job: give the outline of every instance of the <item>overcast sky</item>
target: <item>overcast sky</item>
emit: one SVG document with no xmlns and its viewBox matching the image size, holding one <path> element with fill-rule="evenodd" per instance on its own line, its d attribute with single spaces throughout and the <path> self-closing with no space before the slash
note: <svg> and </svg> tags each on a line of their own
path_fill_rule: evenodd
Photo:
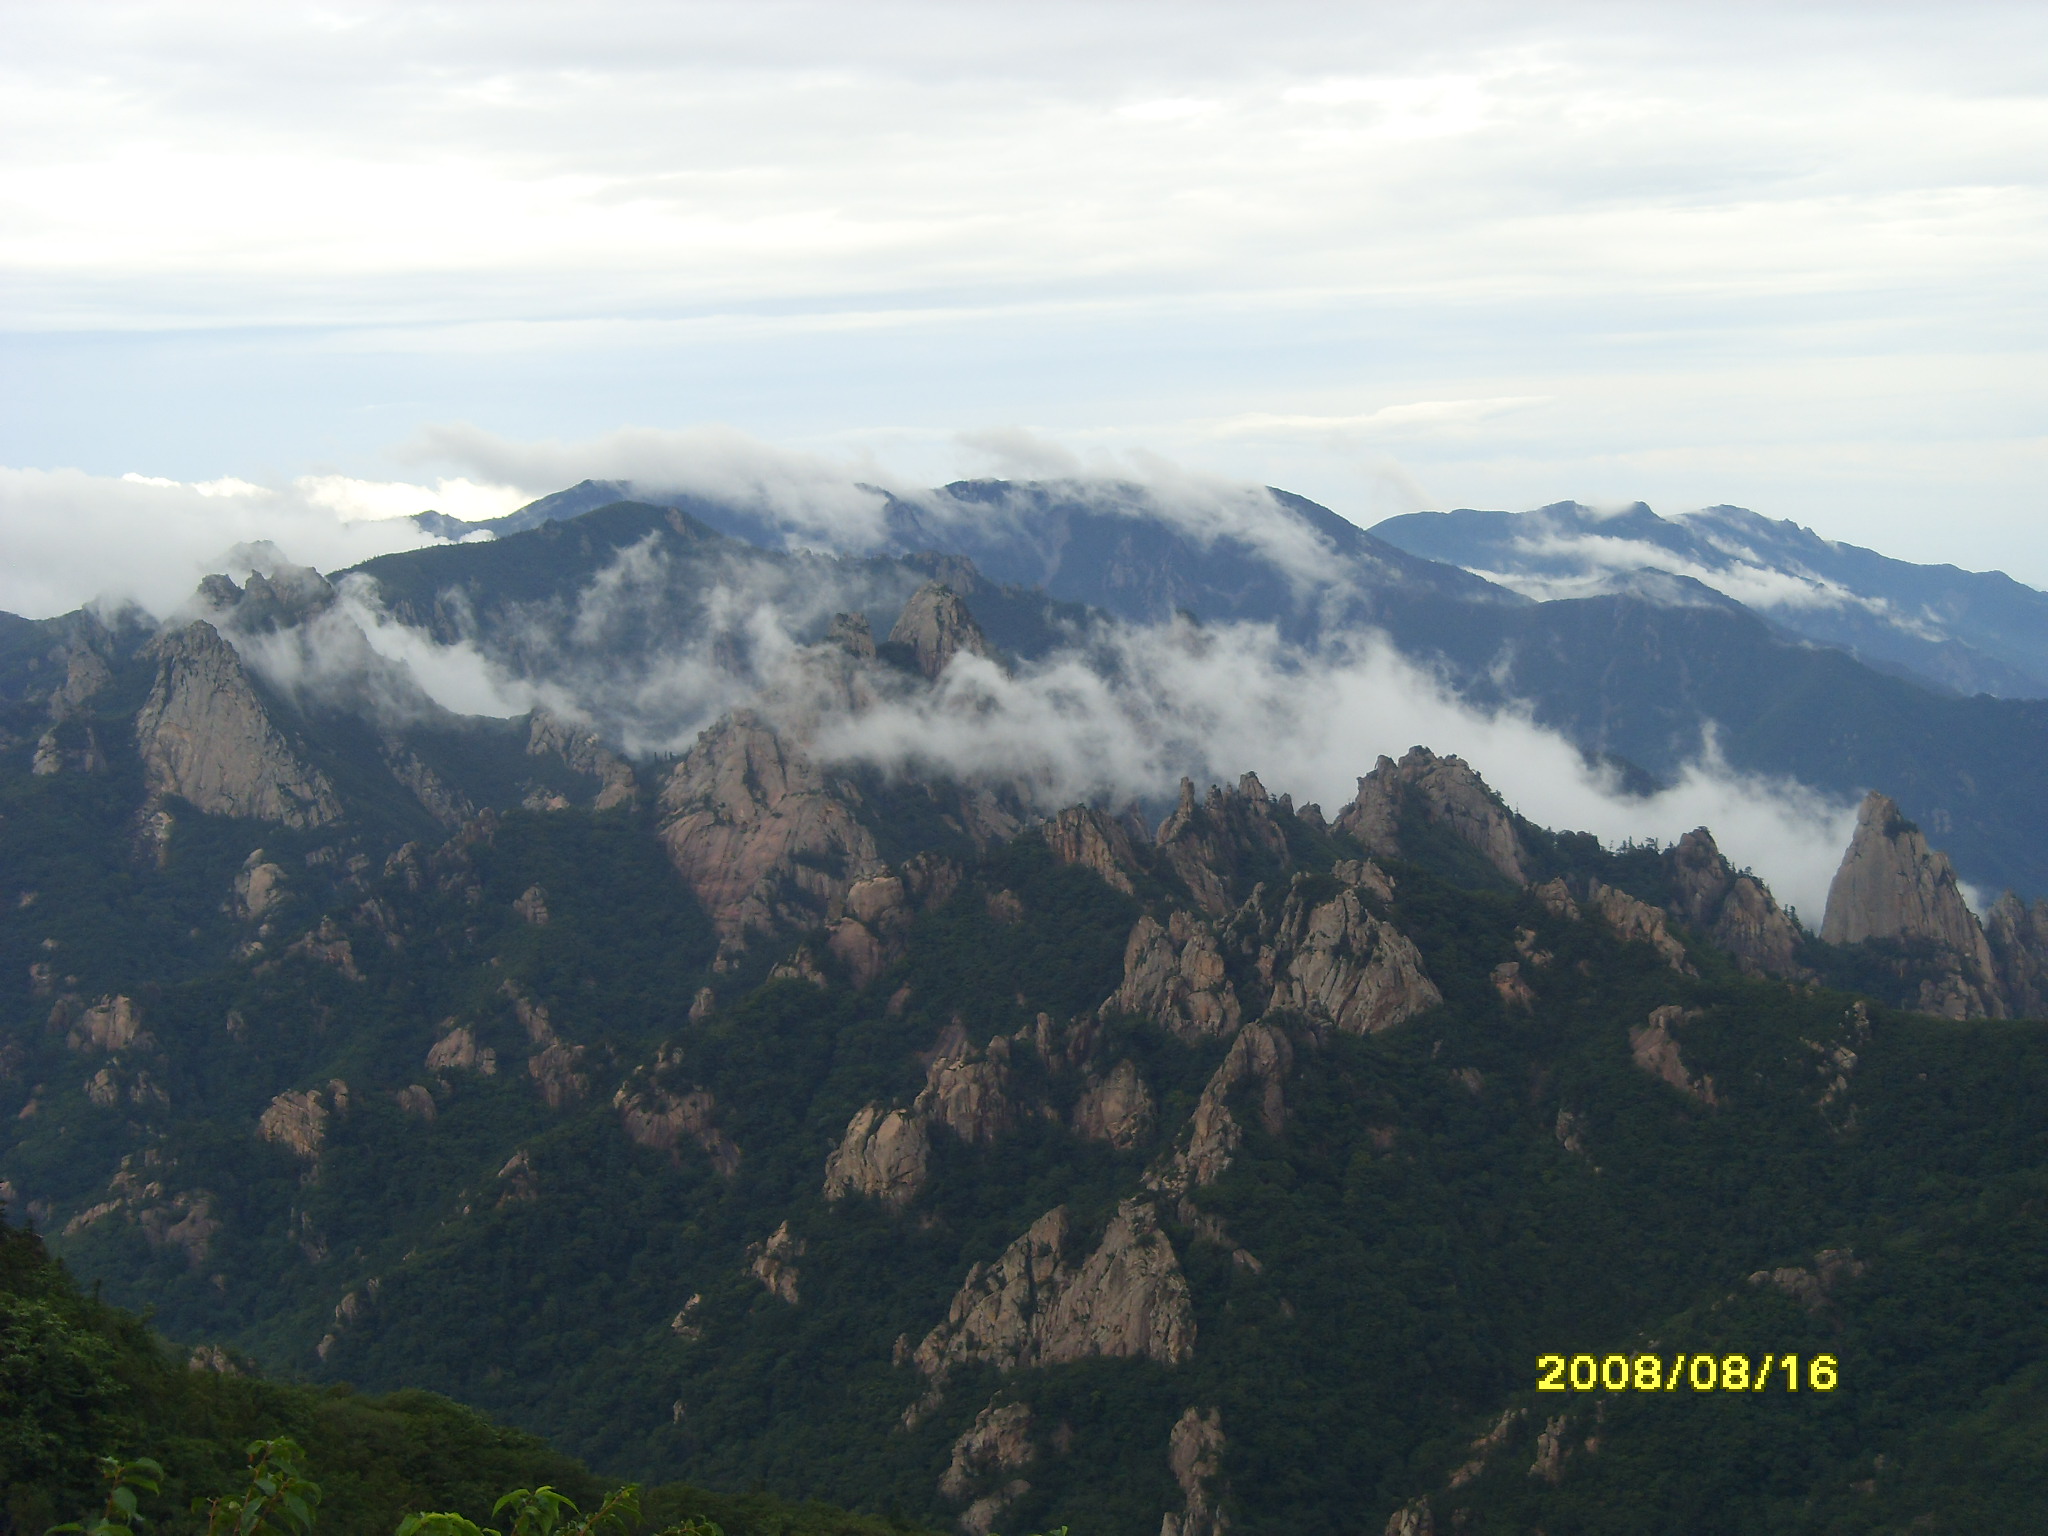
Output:
<svg viewBox="0 0 2048 1536">
<path fill-rule="evenodd" d="M 598 440 L 620 428 L 726 425 L 769 443 L 915 482 L 1137 451 L 1310 494 L 1360 523 L 1414 508 L 1645 499 L 1664 512 L 1729 501 L 1909 558 L 1997 568 L 2048 585 L 2048 336 L 2048 7 L 1943 5 L 875 4 L 116 5 L 0 0 L 0 462 L 16 475 L 0 505 L 0 534 L 19 540 L 50 484 L 76 500 L 122 474 L 336 488 L 323 505 L 409 511 L 414 492 L 349 492 L 350 481 L 422 483 L 456 512 L 555 485 L 468 490 L 497 472 L 462 443 Z"/>
</svg>

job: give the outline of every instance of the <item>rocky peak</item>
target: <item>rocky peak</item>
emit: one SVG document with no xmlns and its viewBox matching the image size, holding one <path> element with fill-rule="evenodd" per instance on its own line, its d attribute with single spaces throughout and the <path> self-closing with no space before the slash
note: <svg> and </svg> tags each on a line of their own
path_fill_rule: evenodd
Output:
<svg viewBox="0 0 2048 1536">
<path fill-rule="evenodd" d="M 1135 891 L 1133 876 L 1140 866 L 1129 833 L 1120 821 L 1093 807 L 1075 806 L 1064 809 L 1042 825 L 1042 834 L 1055 857 L 1063 863 L 1091 867 L 1109 886 L 1128 895 Z"/>
<path fill-rule="evenodd" d="M 925 1400 L 907 1416 L 913 1423 L 921 1410 L 935 1403 L 949 1373 L 959 1365 L 985 1361 L 1002 1371 L 1095 1358 L 1148 1358 L 1172 1366 L 1192 1355 L 1196 1330 L 1189 1290 L 1176 1255 L 1149 1200 L 1133 1198 L 1121 1202 L 1095 1250 L 1078 1264 L 1072 1263 L 1074 1230 L 1064 1206 L 1046 1213 L 992 1263 L 973 1265 L 942 1321 L 919 1344 L 911 1358 L 932 1385 Z"/>
<path fill-rule="evenodd" d="M 1296 1011 L 1312 1021 L 1347 1033 L 1364 1034 L 1384 1030 L 1442 1002 L 1442 995 L 1425 971 L 1420 953 L 1406 935 L 1368 910 L 1366 897 L 1389 898 L 1392 889 L 1383 873 L 1368 861 L 1346 867 L 1354 878 L 1329 899 L 1314 902 L 1305 877 L 1295 877 L 1268 943 L 1260 951 L 1258 966 L 1271 987 L 1269 1007 Z"/>
<path fill-rule="evenodd" d="M 961 651 L 992 660 L 995 653 L 962 598 L 941 582 L 927 582 L 911 596 L 889 633 L 888 642 L 909 648 L 916 668 L 926 678 L 935 680 Z"/>
<path fill-rule="evenodd" d="M 870 661 L 876 658 L 876 646 L 868 620 L 864 613 L 835 613 L 829 625 L 825 643 L 839 648 L 857 660 Z"/>
<path fill-rule="evenodd" d="M 1197 803 L 1192 780 L 1182 779 L 1177 806 L 1159 826 L 1154 840 L 1161 856 L 1203 910 L 1217 917 L 1228 915 L 1258 881 L 1291 871 L 1293 864 L 1285 832 L 1276 818 L 1293 814 L 1290 802 L 1272 800 L 1255 774 L 1245 773 L 1234 790 L 1212 785 L 1205 798 Z"/>
<path fill-rule="evenodd" d="M 278 560 L 268 574 L 253 569 L 242 587 L 222 573 L 204 577 L 198 588 L 200 598 L 234 628 L 243 633 L 269 632 L 299 624 L 330 607 L 336 599 L 332 585 L 315 570 Z"/>
<path fill-rule="evenodd" d="M 2028 904 L 2009 891 L 1988 912 L 1984 926 L 1999 984 L 2012 1017 L 2048 1018 L 2048 903 Z"/>
<path fill-rule="evenodd" d="M 638 802 L 638 785 L 631 765 L 602 741 L 594 732 L 573 725 L 542 709 L 535 709 L 531 718 L 527 751 L 530 756 L 555 756 L 572 770 L 597 780 L 599 786 L 591 807 L 600 811 L 623 805 L 630 807 Z"/>
<path fill-rule="evenodd" d="M 710 915 L 726 953 L 744 948 L 749 936 L 817 925 L 855 882 L 885 872 L 872 835 L 855 817 L 860 796 L 851 784 L 830 778 L 756 714 L 740 710 L 709 727 L 679 762 L 661 792 L 662 821 L 658 832 L 676 867 Z"/>
<path fill-rule="evenodd" d="M 851 1118 L 838 1148 L 827 1158 L 823 1193 L 829 1202 L 857 1192 L 898 1210 L 908 1205 L 922 1189 L 928 1176 L 930 1145 L 925 1120 L 918 1114 L 900 1109 L 884 1110 L 880 1104 L 867 1104 Z"/>
<path fill-rule="evenodd" d="M 1125 951 L 1123 983 L 1108 1005 L 1119 1011 L 1153 1019 L 1189 1043 L 1232 1035 L 1242 1021 L 1242 1007 L 1228 975 L 1219 940 L 1210 922 L 1178 910 L 1162 925 L 1148 914 L 1140 917 L 1131 930 Z"/>
<path fill-rule="evenodd" d="M 1942 976 L 1923 985 L 1922 1007 L 1954 1017 L 2001 1016 L 2005 1013 L 1986 936 L 1963 898 L 1956 873 L 1946 854 L 1932 848 L 1918 827 L 1906 820 L 1893 800 L 1873 790 L 1862 803 L 1852 840 L 1831 885 L 1821 935 L 1828 943 L 1851 944 L 1873 940 L 1924 941 L 1946 962 Z"/>
<path fill-rule="evenodd" d="M 1672 877 L 1671 913 L 1720 948 L 1733 955 L 1744 971 L 1796 979 L 1806 974 L 1796 958 L 1803 939 L 1797 924 L 1778 906 L 1768 889 L 1751 875 L 1736 873 L 1721 853 L 1708 829 L 1703 826 L 1685 834 L 1664 856 Z"/>
<path fill-rule="evenodd" d="M 1357 797 L 1337 818 L 1336 827 L 1353 835 L 1369 853 L 1388 858 L 1404 857 L 1400 834 L 1403 818 L 1411 815 L 1448 830 L 1477 851 L 1500 875 L 1518 885 L 1529 882 L 1529 859 L 1506 805 L 1463 760 L 1455 756 L 1441 757 L 1418 745 L 1396 762 L 1382 755 L 1372 772 L 1359 780 Z"/>
<path fill-rule="evenodd" d="M 1169 1436 L 1169 1466 L 1184 1497 L 1184 1509 L 1178 1513 L 1170 1511 L 1163 1515 L 1160 1536 L 1222 1536 L 1229 1524 L 1209 1486 L 1218 1474 L 1225 1441 L 1219 1408 L 1211 1407 L 1204 1413 L 1190 1405 L 1175 1424 Z"/>
<path fill-rule="evenodd" d="M 143 652 L 159 663 L 154 685 L 136 720 L 137 739 L 153 803 L 168 795 L 180 796 L 202 812 L 276 822 L 301 829 L 340 820 L 343 810 L 332 786 L 323 774 L 297 757 L 265 707 L 241 658 L 213 626 L 202 621 L 162 634 Z"/>
</svg>

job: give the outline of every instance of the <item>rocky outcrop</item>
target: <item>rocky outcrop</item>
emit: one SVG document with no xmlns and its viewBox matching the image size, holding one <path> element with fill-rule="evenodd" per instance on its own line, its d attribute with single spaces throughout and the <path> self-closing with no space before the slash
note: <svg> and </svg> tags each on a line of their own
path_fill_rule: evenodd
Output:
<svg viewBox="0 0 2048 1536">
<path fill-rule="evenodd" d="M 1261 1022 L 1244 1027 L 1233 1042 L 1230 1050 L 1207 1082 L 1178 1145 L 1162 1164 L 1146 1174 L 1146 1186 L 1177 1197 L 1214 1182 L 1227 1168 L 1244 1135 L 1232 1111 L 1229 1101 L 1244 1084 L 1256 1084 L 1259 1121 L 1269 1134 L 1279 1135 L 1285 1125 L 1284 1081 L 1293 1068 L 1293 1048 L 1281 1031 Z"/>
<path fill-rule="evenodd" d="M 1155 1117 L 1153 1098 L 1134 1062 L 1127 1058 L 1117 1062 L 1106 1076 L 1088 1078 L 1072 1112 L 1072 1129 L 1085 1138 L 1107 1142 L 1119 1151 L 1128 1151 L 1142 1144 L 1151 1134 Z"/>
<path fill-rule="evenodd" d="M 1109 886 L 1127 895 L 1134 893 L 1133 875 L 1140 869 L 1130 835 L 1121 822 L 1092 807 L 1074 806 L 1063 810 L 1042 824 L 1041 832 L 1054 856 L 1063 863 L 1093 869 Z"/>
<path fill-rule="evenodd" d="M 1954 868 L 1945 854 L 1931 848 L 1918 827 L 1905 819 L 1890 799 L 1873 790 L 1862 803 L 1852 841 L 1830 887 L 1821 937 L 1831 944 L 1854 944 L 1873 939 L 1923 945 L 1934 955 L 1938 973 L 1922 982 L 1920 1004 L 1925 1010 L 1956 1018 L 2005 1015 L 2006 1010 L 1986 936 L 1963 898 Z"/>
<path fill-rule="evenodd" d="M 1770 1286 L 1800 1302 L 1810 1311 L 1820 1312 L 1828 1305 L 1837 1287 L 1863 1275 L 1869 1267 L 1856 1257 L 1852 1249 L 1825 1249 L 1815 1254 L 1813 1268 L 1791 1266 L 1751 1273 L 1747 1278 L 1752 1286 Z"/>
<path fill-rule="evenodd" d="M 528 887 L 512 904 L 514 912 L 529 926 L 546 926 L 551 917 L 544 888 L 537 883 Z"/>
<path fill-rule="evenodd" d="M 1016 1125 L 1018 1112 L 1011 1095 L 1011 1040 L 996 1035 L 978 1052 L 962 1043 L 942 1050 L 928 1065 L 926 1085 L 914 1101 L 914 1113 L 928 1124 L 943 1124 L 965 1143 L 991 1143 Z"/>
<path fill-rule="evenodd" d="M 937 1484 L 940 1496 L 955 1504 L 966 1500 L 993 1477 L 1020 1470 L 1036 1457 L 1031 1437 L 1033 1418 L 1030 1405 L 1022 1402 L 997 1403 L 993 1401 L 979 1412 L 971 1425 L 953 1444 L 949 1465 Z M 991 1517 L 1030 1488 L 1028 1483 L 1010 1482 L 1000 1489 L 996 1506 L 984 1512 Z M 962 1529 L 974 1536 L 985 1536 L 991 1525 L 962 1517 Z M 986 1499 L 976 1501 L 977 1510 Z"/>
<path fill-rule="evenodd" d="M 596 780 L 598 787 L 590 805 L 597 811 L 638 804 L 638 787 L 631 764 L 608 747 L 595 733 L 574 726 L 543 710 L 536 710 L 532 716 L 527 751 L 530 756 L 555 756 L 573 771 Z"/>
<path fill-rule="evenodd" d="M 339 821 L 344 811 L 326 775 L 299 759 L 272 720 L 239 656 L 211 625 L 202 621 L 162 634 L 144 652 L 159 663 L 154 685 L 136 720 L 137 741 L 152 802 L 177 795 L 205 813 L 275 822 L 299 829 Z"/>
<path fill-rule="evenodd" d="M 1677 1005 L 1668 1005 L 1652 1010 L 1645 1025 L 1631 1028 L 1629 1034 L 1632 1059 L 1638 1068 L 1710 1107 L 1718 1102 L 1713 1079 L 1709 1076 L 1693 1076 L 1683 1061 L 1678 1042 L 1671 1032 L 1697 1015 Z"/>
<path fill-rule="evenodd" d="M 1406 857 L 1401 835 L 1404 818 L 1413 817 L 1446 830 L 1473 849 L 1504 878 L 1519 886 L 1528 882 L 1529 859 L 1507 807 L 1460 757 L 1441 757 L 1418 745 L 1396 762 L 1382 755 L 1372 772 L 1359 780 L 1356 799 L 1337 816 L 1336 827 L 1355 837 L 1370 855 L 1392 858 Z"/>
<path fill-rule="evenodd" d="M 588 1094 L 588 1077 L 580 1070 L 585 1048 L 562 1041 L 554 1030 L 547 1007 L 523 994 L 510 980 L 500 988 L 536 1050 L 528 1057 L 528 1072 L 549 1108 L 557 1109 Z"/>
<path fill-rule="evenodd" d="M 1586 908 L 1603 922 L 1616 937 L 1626 942 L 1639 942 L 1649 944 L 1673 970 L 1685 975 L 1696 975 L 1682 942 L 1669 931 L 1665 915 L 1662 911 L 1619 889 L 1605 885 L 1595 879 L 1588 882 Z"/>
<path fill-rule="evenodd" d="M 1197 803 L 1192 780 L 1182 779 L 1178 803 L 1155 833 L 1155 847 L 1166 868 L 1182 882 L 1201 909 L 1215 918 L 1227 916 L 1261 879 L 1291 871 L 1294 863 L 1279 816 L 1292 816 L 1291 802 L 1271 798 L 1255 774 L 1245 773 L 1234 791 L 1212 785 L 1205 799 Z"/>
<path fill-rule="evenodd" d="M 1195 1324 L 1188 1288 L 1176 1256 L 1149 1201 L 1128 1198 L 1118 1208 L 1096 1249 L 1077 1265 L 1072 1262 L 1073 1229 L 1064 1206 L 1046 1213 L 991 1264 L 975 1264 L 953 1299 L 946 1318 L 915 1349 L 912 1361 L 932 1385 L 924 1406 L 935 1402 L 951 1369 L 967 1363 L 988 1363 L 1003 1371 L 1097 1357 L 1149 1358 L 1171 1366 L 1186 1360 L 1195 1348 Z"/>
<path fill-rule="evenodd" d="M 869 1104 L 852 1116 L 838 1148 L 826 1159 L 824 1195 L 829 1202 L 857 1192 L 898 1210 L 909 1204 L 922 1189 L 928 1176 L 929 1138 L 924 1119 L 915 1113 L 899 1109 L 884 1111 L 879 1104 Z"/>
<path fill-rule="evenodd" d="M 861 798 L 851 784 L 829 778 L 803 754 L 785 743 L 761 716 L 741 710 L 706 730 L 679 763 L 662 789 L 660 837 L 677 869 L 711 917 L 726 954 L 744 948 L 749 937 L 817 925 L 856 882 L 885 873 L 872 836 L 854 815 Z"/>
<path fill-rule="evenodd" d="M 1733 956 L 1745 973 L 1802 979 L 1808 974 L 1796 959 L 1803 939 L 1798 926 L 1777 904 L 1769 891 L 1754 877 L 1733 870 L 1705 826 L 1685 834 L 1665 855 L 1673 885 L 1669 912 L 1719 948 Z"/>
<path fill-rule="evenodd" d="M 1988 912 L 1984 926 L 1996 977 L 2008 1012 L 2013 1018 L 2048 1019 L 2048 903 L 2028 904 L 2009 891 Z"/>
<path fill-rule="evenodd" d="M 668 1153 L 673 1161 L 680 1162 L 680 1144 L 686 1139 L 699 1146 L 720 1176 L 730 1177 L 739 1171 L 741 1152 L 715 1122 L 716 1101 L 710 1092 L 696 1085 L 677 1093 L 654 1079 L 673 1064 L 664 1051 L 651 1069 L 640 1069 L 615 1091 L 613 1103 L 629 1141 Z"/>
<path fill-rule="evenodd" d="M 904 878 L 893 874 L 879 874 L 855 881 L 838 904 L 827 933 L 827 949 L 846 967 L 856 988 L 866 986 L 901 955 L 914 916 Z"/>
<path fill-rule="evenodd" d="M 792 1235 L 785 1219 L 768 1239 L 748 1246 L 749 1271 L 769 1292 L 792 1306 L 798 1305 L 800 1273 L 795 1262 L 806 1253 L 806 1243 Z"/>
<path fill-rule="evenodd" d="M 473 1031 L 467 1027 L 456 1026 L 454 1019 L 443 1020 L 444 1034 L 431 1046 L 425 1058 L 425 1065 L 430 1072 L 453 1070 L 475 1071 L 486 1076 L 494 1075 L 497 1069 L 496 1052 L 489 1047 L 479 1048 Z"/>
<path fill-rule="evenodd" d="M 325 1098 L 320 1090 L 289 1091 L 276 1095 L 259 1118 L 257 1130 L 261 1139 L 283 1147 L 294 1155 L 309 1162 L 317 1160 L 323 1148 L 331 1115 L 346 1113 L 349 1102 L 348 1084 L 337 1079 L 330 1083 Z"/>
<path fill-rule="evenodd" d="M 965 603 L 952 589 L 939 582 L 928 582 L 910 597 L 889 633 L 888 643 L 907 647 L 918 672 L 935 681 L 957 655 L 963 652 L 993 660 L 995 653 Z"/>
<path fill-rule="evenodd" d="M 250 854 L 235 879 L 230 910 L 240 921 L 259 924 L 287 896 L 287 876 L 281 865 L 265 860 L 263 849 L 256 849 Z"/>
<path fill-rule="evenodd" d="M 286 948 L 283 955 L 288 958 L 300 958 L 331 967 L 353 982 L 362 982 L 364 978 L 356 963 L 351 941 L 332 917 L 322 917 L 320 923 Z"/>
<path fill-rule="evenodd" d="M 1388 898 L 1392 889 L 1376 866 L 1368 862 L 1339 867 L 1350 882 L 1329 900 L 1311 903 L 1309 882 L 1297 876 L 1282 907 L 1273 935 L 1259 955 L 1259 969 L 1270 981 L 1270 1008 L 1289 1010 L 1345 1033 L 1366 1034 L 1382 1031 L 1442 1002 L 1441 993 L 1427 975 L 1419 952 L 1407 935 L 1368 912 L 1366 897 Z"/>
<path fill-rule="evenodd" d="M 1126 944 L 1123 982 L 1108 1006 L 1153 1020 L 1189 1043 L 1230 1036 L 1242 1023 L 1242 1008 L 1227 972 L 1219 940 L 1211 924 L 1186 912 L 1172 912 L 1164 928 L 1149 915 L 1139 917 Z"/>
<path fill-rule="evenodd" d="M 1169 1511 L 1163 1516 L 1160 1536 L 1222 1536 L 1228 1525 L 1210 1488 L 1218 1473 L 1225 1442 L 1218 1408 L 1212 1407 L 1204 1413 L 1191 1406 L 1185 1410 L 1169 1434 L 1168 1464 L 1183 1495 L 1184 1507 L 1179 1513 Z"/>
<path fill-rule="evenodd" d="M 78 1006 L 73 998 L 62 999 L 53 1013 L 52 1024 L 66 1028 L 66 1044 L 71 1050 L 113 1053 L 152 1043 L 142 1030 L 142 1015 L 127 995 L 104 996 L 89 1006 Z"/>
</svg>

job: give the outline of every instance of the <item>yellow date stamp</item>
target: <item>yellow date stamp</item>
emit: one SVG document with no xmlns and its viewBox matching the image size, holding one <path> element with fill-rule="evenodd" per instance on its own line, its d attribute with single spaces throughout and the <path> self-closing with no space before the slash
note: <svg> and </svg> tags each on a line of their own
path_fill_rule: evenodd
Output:
<svg viewBox="0 0 2048 1536">
<path fill-rule="evenodd" d="M 1538 1357 L 1536 1390 L 1546 1392 L 1761 1392 L 1766 1390 L 1832 1392 L 1841 1385 L 1838 1357 L 1828 1354 L 1811 1355 L 1679 1354 L 1667 1360 L 1657 1354 L 1546 1354 Z"/>
</svg>

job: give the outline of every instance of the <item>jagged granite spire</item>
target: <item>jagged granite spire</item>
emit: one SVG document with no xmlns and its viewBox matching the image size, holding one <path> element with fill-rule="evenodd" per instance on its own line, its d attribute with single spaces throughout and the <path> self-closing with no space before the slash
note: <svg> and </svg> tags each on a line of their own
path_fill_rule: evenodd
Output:
<svg viewBox="0 0 2048 1536">
<path fill-rule="evenodd" d="M 1931 848 L 1923 834 L 1887 796 L 1872 790 L 1860 806 L 1855 834 L 1831 885 L 1821 935 L 1827 943 L 1852 944 L 1874 939 L 1926 942 L 1953 962 L 1943 984 L 1923 989 L 1922 1006 L 1952 1017 L 2002 1016 L 2006 1013 L 1985 933 L 1964 900 L 1953 865 L 1945 853 Z"/>
<path fill-rule="evenodd" d="M 917 670 L 928 679 L 936 679 L 956 655 L 964 651 L 990 659 L 995 653 L 964 601 L 950 588 L 938 582 L 928 582 L 911 596 L 889 633 L 888 642 L 908 646 L 914 655 Z"/>
</svg>

